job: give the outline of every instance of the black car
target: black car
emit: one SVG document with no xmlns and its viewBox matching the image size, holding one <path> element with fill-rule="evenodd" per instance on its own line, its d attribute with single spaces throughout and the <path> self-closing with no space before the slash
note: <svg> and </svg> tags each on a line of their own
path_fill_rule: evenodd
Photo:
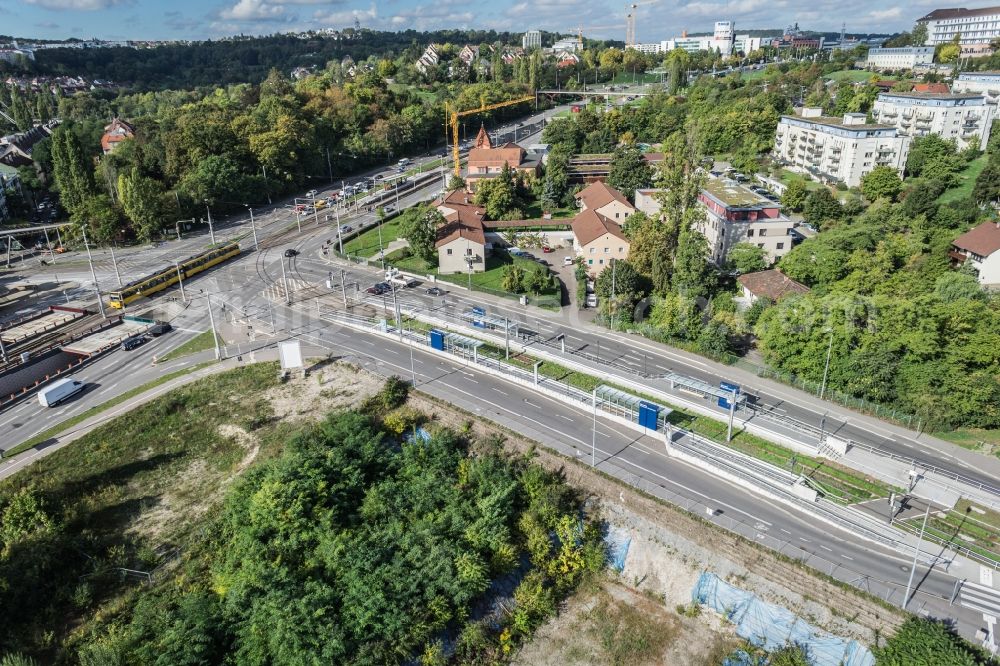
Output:
<svg viewBox="0 0 1000 666">
<path fill-rule="evenodd" d="M 151 327 L 147 332 L 153 337 L 157 337 L 168 332 L 172 330 L 171 324 L 164 322 L 158 322 Z"/>
<path fill-rule="evenodd" d="M 144 335 L 138 335 L 127 338 L 123 341 L 120 348 L 125 351 L 130 351 L 142 345 L 147 341 L 147 337 Z"/>
<path fill-rule="evenodd" d="M 441 296 L 445 294 L 445 291 L 437 287 L 431 287 L 426 290 L 426 294 L 432 296 Z"/>
<path fill-rule="evenodd" d="M 293 248 L 289 248 L 284 251 L 284 257 L 294 257 L 298 255 L 300 253 L 295 249 Z"/>
</svg>

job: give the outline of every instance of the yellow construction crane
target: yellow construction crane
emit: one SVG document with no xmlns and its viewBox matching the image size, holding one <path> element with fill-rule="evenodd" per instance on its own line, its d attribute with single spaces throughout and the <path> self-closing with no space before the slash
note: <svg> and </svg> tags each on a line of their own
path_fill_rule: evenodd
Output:
<svg viewBox="0 0 1000 666">
<path fill-rule="evenodd" d="M 462 111 L 450 111 L 449 119 L 449 123 L 452 133 L 452 148 L 454 164 L 454 176 L 460 176 L 459 131 L 458 118 L 463 117 L 536 100 L 533 95 L 528 95 L 512 100 L 491 104 L 486 104 L 485 100 L 481 100 L 481 104 L 479 108 Z M 446 102 L 445 106 L 446 114 L 449 114 L 450 107 Z"/>
</svg>

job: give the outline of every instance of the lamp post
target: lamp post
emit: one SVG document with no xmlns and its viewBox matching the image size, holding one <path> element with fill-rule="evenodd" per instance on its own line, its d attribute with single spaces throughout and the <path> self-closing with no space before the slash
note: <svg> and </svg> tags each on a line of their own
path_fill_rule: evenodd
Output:
<svg viewBox="0 0 1000 666">
<path fill-rule="evenodd" d="M 259 247 L 257 234 L 254 219 L 252 207 L 251 208 L 248 204 L 244 204 L 248 209 L 250 217 L 250 222 L 252 230 L 254 241 L 255 247 L 255 251 L 259 251 Z"/>
<path fill-rule="evenodd" d="M 221 352 L 212 309 L 210 296 L 206 294 L 206 298 L 208 311 L 215 349 L 215 356 L 216 360 L 220 360 L 222 355 Z"/>
<path fill-rule="evenodd" d="M 103 318 L 108 319 L 101 299 L 96 272 L 93 264 L 92 255 L 86 233 L 86 227 L 81 225 L 83 236 L 83 238 L 87 252 L 89 265 L 91 270 L 94 287 L 100 312 Z M 10 237 L 8 237 L 8 254 L 9 250 Z"/>
<path fill-rule="evenodd" d="M 901 607 L 905 610 L 910 598 L 910 593 L 919 554 L 919 552 L 927 522 L 929 516 L 930 502 L 927 502 L 927 505 L 923 522 L 917 543 L 915 547 L 914 557 L 907 586 L 907 589 Z"/>
<path fill-rule="evenodd" d="M 318 227 L 320 223 L 318 216 L 318 210 L 316 207 L 316 202 L 315 193 L 311 193 L 310 195 L 312 202 L 314 217 Z"/>
<path fill-rule="evenodd" d="M 177 273 L 182 302 L 186 303 L 186 296 L 184 291 L 183 278 L 182 272 L 179 265 L 179 261 L 175 261 L 175 266 Z"/>
<path fill-rule="evenodd" d="M 831 326 L 828 330 L 830 334 L 828 349 L 822 383 L 819 398 L 822 399 L 825 393 L 825 388 L 827 381 L 832 351 L 833 335 L 833 329 Z"/>
<path fill-rule="evenodd" d="M 214 246 L 216 242 L 214 231 L 209 204 L 207 198 L 205 202 L 207 214 L 207 220 L 209 228 L 211 241 Z"/>
</svg>

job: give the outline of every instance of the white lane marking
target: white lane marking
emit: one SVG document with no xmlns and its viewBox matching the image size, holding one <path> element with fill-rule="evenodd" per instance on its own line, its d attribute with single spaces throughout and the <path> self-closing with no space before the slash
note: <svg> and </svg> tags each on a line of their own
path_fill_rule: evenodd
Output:
<svg viewBox="0 0 1000 666">
<path fill-rule="evenodd" d="M 830 552 L 833 552 L 832 549 L 822 544 L 819 544 L 819 547 Z"/>
<path fill-rule="evenodd" d="M 845 559 L 853 561 L 854 558 L 845 554 L 841 553 L 840 552 L 840 556 Z"/>
<path fill-rule="evenodd" d="M 491 387 L 492 389 L 493 390 L 501 394 L 506 396 L 509 395 L 508 393 L 502 390 L 495 387 Z"/>
<path fill-rule="evenodd" d="M 571 418 L 561 414 L 558 415 L 558 416 L 568 421 L 572 422 L 575 420 Z"/>
</svg>

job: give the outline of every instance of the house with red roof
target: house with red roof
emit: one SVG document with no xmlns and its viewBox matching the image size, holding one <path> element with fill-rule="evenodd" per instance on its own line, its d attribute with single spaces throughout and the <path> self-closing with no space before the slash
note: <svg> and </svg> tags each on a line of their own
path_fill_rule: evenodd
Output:
<svg viewBox="0 0 1000 666">
<path fill-rule="evenodd" d="M 102 151 L 106 155 L 110 153 L 116 148 L 118 144 L 127 139 L 134 137 L 135 133 L 135 127 L 117 117 L 115 117 L 109 125 L 105 126 L 104 133 L 101 138 Z"/>
<path fill-rule="evenodd" d="M 473 147 L 469 150 L 466 183 L 468 191 L 474 192 L 478 181 L 498 177 L 505 164 L 514 171 L 533 177 L 538 175 L 540 159 L 536 157 L 529 159 L 524 148 L 512 142 L 508 142 L 502 146 L 494 147 L 491 139 L 485 128 L 481 126 Z"/>
<path fill-rule="evenodd" d="M 952 249 L 949 254 L 955 265 L 969 264 L 977 271 L 979 283 L 984 286 L 1000 287 L 1000 221 L 990 221 L 983 223 L 955 239 L 952 244 Z"/>
<path fill-rule="evenodd" d="M 593 210 L 621 225 L 637 209 L 620 192 L 601 181 L 595 181 L 574 195 L 577 205 L 583 210 Z"/>
</svg>

